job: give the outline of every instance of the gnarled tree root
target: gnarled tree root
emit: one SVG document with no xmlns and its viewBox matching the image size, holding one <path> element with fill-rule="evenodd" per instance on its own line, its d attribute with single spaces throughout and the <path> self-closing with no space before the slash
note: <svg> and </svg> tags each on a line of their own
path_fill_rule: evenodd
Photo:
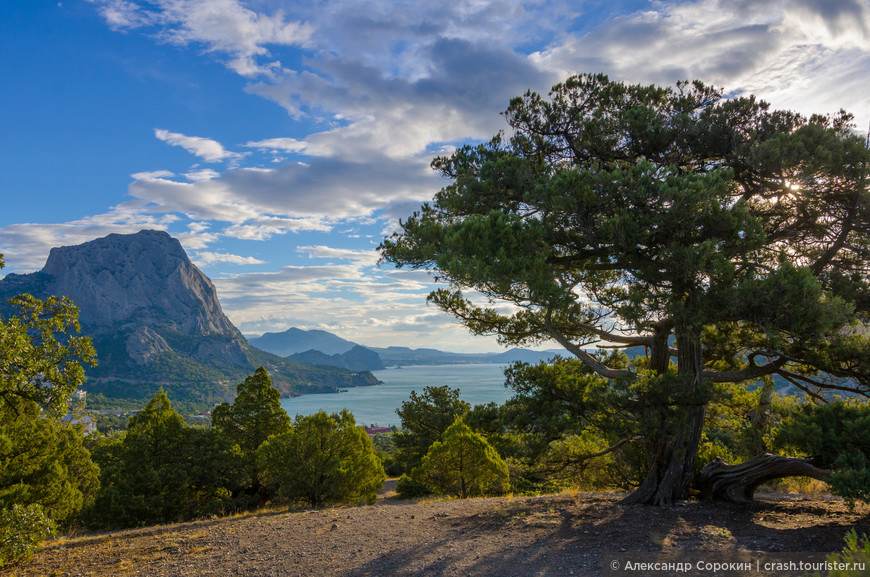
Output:
<svg viewBox="0 0 870 577">
<path fill-rule="evenodd" d="M 764 482 L 779 478 L 798 476 L 804 476 L 827 482 L 831 472 L 817 467 L 811 459 L 784 457 L 765 453 L 756 456 L 740 464 L 730 465 L 720 458 L 709 463 L 696 475 L 693 484 L 701 499 L 725 501 L 735 503 L 747 503 L 752 502 L 755 489 Z"/>
</svg>

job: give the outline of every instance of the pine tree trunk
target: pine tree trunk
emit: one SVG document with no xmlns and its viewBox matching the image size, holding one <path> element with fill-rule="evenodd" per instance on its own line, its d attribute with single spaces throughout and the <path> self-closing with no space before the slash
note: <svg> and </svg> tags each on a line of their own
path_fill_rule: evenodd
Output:
<svg viewBox="0 0 870 577">
<path fill-rule="evenodd" d="M 700 471 L 695 480 L 694 487 L 699 493 L 701 499 L 725 501 L 735 503 L 747 503 L 752 501 L 755 489 L 764 482 L 774 479 L 795 476 L 805 476 L 824 481 L 828 479 L 831 473 L 815 466 L 812 459 L 802 459 L 778 456 L 765 453 L 756 456 L 743 463 L 736 465 L 729 465 L 720 458 L 709 463 Z"/>
<path fill-rule="evenodd" d="M 687 498 L 692 479 L 694 463 L 704 424 L 706 409 L 704 402 L 685 402 L 699 397 L 701 384 L 702 360 L 700 340 L 688 331 L 677 328 L 676 334 L 678 353 L 678 372 L 683 382 L 683 408 L 685 419 L 678 424 L 675 431 L 672 424 L 662 423 L 660 433 L 649 434 L 645 443 L 649 470 L 647 476 L 638 489 L 623 501 L 627 504 L 642 504 L 662 506 Z M 650 364 L 654 372 L 663 373 L 668 368 Z M 661 355 L 656 355 L 655 347 L 651 359 L 661 359 Z M 662 346 L 657 338 L 656 345 Z M 664 345 L 667 346 L 666 335 Z"/>
</svg>

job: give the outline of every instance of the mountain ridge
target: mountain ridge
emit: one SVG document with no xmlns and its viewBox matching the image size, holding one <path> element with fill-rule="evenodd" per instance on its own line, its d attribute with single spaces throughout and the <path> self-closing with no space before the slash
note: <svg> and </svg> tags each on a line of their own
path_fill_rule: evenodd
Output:
<svg viewBox="0 0 870 577">
<path fill-rule="evenodd" d="M 190 260 L 179 241 L 163 231 L 142 231 L 129 235 L 113 234 L 78 245 L 53 248 L 42 270 L 24 275 L 10 274 L 0 281 L 0 310 L 6 314 L 12 312 L 5 300 L 24 291 L 40 299 L 55 295 L 69 297 L 79 308 L 83 335 L 91 337 L 98 354 L 98 367 L 85 369 L 88 381 L 83 387 L 108 409 L 113 403 L 143 403 L 162 386 L 175 399 L 206 410 L 214 403 L 234 398 L 235 385 L 259 366 L 268 368 L 275 386 L 287 397 L 307 392 L 335 392 L 343 388 L 375 384 L 377 380 L 367 371 L 350 371 L 334 367 L 317 367 L 293 362 L 252 347 L 222 311 L 214 285 Z"/>
<path fill-rule="evenodd" d="M 429 348 L 414 349 L 400 346 L 376 347 L 359 344 L 323 330 L 307 330 L 291 327 L 284 332 L 266 333 L 260 337 L 249 337 L 248 341 L 255 347 L 294 360 L 319 364 L 333 364 L 337 366 L 345 366 L 338 357 L 347 353 L 356 346 L 378 354 L 383 365 L 421 365 L 482 363 L 505 364 L 519 361 L 533 363 L 549 360 L 558 354 L 565 354 L 565 350 L 557 349 L 543 351 L 515 348 L 499 353 L 458 353 Z"/>
</svg>

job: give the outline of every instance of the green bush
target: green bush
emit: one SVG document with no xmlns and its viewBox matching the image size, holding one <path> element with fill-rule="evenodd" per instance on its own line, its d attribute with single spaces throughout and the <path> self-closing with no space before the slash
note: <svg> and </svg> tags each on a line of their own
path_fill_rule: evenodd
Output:
<svg viewBox="0 0 870 577">
<path fill-rule="evenodd" d="M 55 531 L 55 523 L 49 519 L 40 505 L 34 504 L 25 506 L 16 504 L 9 509 L 0 509 L 0 568 L 16 562 L 29 559 L 43 540 L 53 535 Z"/>
<path fill-rule="evenodd" d="M 298 416 L 289 432 L 272 437 L 262 444 L 257 451 L 257 463 L 265 482 L 291 503 L 301 501 L 315 507 L 330 503 L 362 503 L 373 504 L 386 476 L 380 459 L 376 456 L 372 442 L 362 427 L 357 427 L 353 416 L 345 410 L 340 413 L 329 415 L 322 411 L 310 416 Z"/>
<path fill-rule="evenodd" d="M 460 418 L 443 433 L 441 441 L 435 442 L 424 457 L 420 466 L 413 471 L 412 477 L 435 493 L 455 495 L 462 499 L 475 496 L 501 494 L 510 490 L 508 466 L 495 450 L 480 434 L 476 433 Z"/>
<path fill-rule="evenodd" d="M 0 404 L 0 507 L 7 508 L 17 505 L 39 504 L 47 515 L 62 524 L 73 520 L 80 510 L 92 501 L 99 484 L 99 471 L 83 444 L 83 433 L 80 427 L 63 424 L 31 401 L 20 400 L 12 404 L 8 402 Z"/>
<path fill-rule="evenodd" d="M 407 474 L 403 474 L 398 480 L 396 486 L 397 494 L 401 497 L 407 499 L 416 498 L 431 494 L 431 491 L 427 488 L 425 484 L 415 480 Z"/>
<path fill-rule="evenodd" d="M 870 402 L 853 400 L 832 402 L 817 406 L 806 404 L 798 408 L 782 425 L 776 440 L 780 447 L 799 451 L 814 457 L 819 466 L 833 471 L 828 483 L 833 493 L 843 496 L 851 507 L 858 500 L 870 504 L 870 436 L 866 435 L 870 427 Z"/>
<path fill-rule="evenodd" d="M 859 537 L 854 528 L 846 534 L 844 550 L 827 556 L 827 561 L 837 565 L 825 574 L 829 577 L 865 577 L 870 575 L 870 537 L 864 533 Z M 821 577 L 817 571 L 812 577 Z M 858 569 L 853 566 L 857 563 L 861 564 Z M 839 565 L 847 564 L 848 569 Z"/>
<path fill-rule="evenodd" d="M 423 457 L 434 442 L 438 441 L 445 430 L 455 422 L 456 418 L 468 412 L 470 405 L 459 398 L 460 390 L 445 385 L 440 387 L 426 386 L 420 396 L 413 390 L 408 401 L 403 401 L 401 407 L 396 412 L 400 416 L 402 425 L 400 431 L 392 436 L 396 450 L 394 458 L 404 472 L 410 472 L 421 463 Z"/>
<path fill-rule="evenodd" d="M 215 407 L 212 413 L 212 427 L 222 433 L 239 447 L 243 461 L 243 467 L 247 478 L 244 483 L 248 504 L 254 506 L 266 501 L 272 496 L 261 483 L 259 470 L 257 466 L 256 451 L 269 437 L 287 432 L 292 424 L 290 418 L 280 404 L 280 392 L 273 386 L 267 371 L 262 366 L 237 386 L 237 396 L 232 403 L 223 403 Z"/>
<path fill-rule="evenodd" d="M 133 417 L 126 432 L 92 441 L 93 455 L 101 468 L 101 486 L 94 504 L 87 514 L 87 522 L 91 527 L 114 528 L 188 520 L 236 509 L 238 504 L 231 498 L 239 486 L 242 475 L 241 456 L 237 446 L 214 429 L 199 429 L 186 426 L 181 416 L 173 409 L 165 393 L 161 389 L 144 409 Z"/>
</svg>

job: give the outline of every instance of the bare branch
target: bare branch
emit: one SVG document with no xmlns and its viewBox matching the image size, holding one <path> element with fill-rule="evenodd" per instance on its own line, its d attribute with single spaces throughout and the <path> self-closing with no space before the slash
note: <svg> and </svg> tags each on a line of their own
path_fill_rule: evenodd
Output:
<svg viewBox="0 0 870 577">
<path fill-rule="evenodd" d="M 600 362 L 587 352 L 568 339 L 554 327 L 549 320 L 544 320 L 544 325 L 548 333 L 567 350 L 573 354 L 591 370 L 603 377 L 613 379 L 619 379 L 632 381 L 637 377 L 634 373 L 628 370 L 613 369 Z"/>
<path fill-rule="evenodd" d="M 775 373 L 784 365 L 789 361 L 785 358 L 781 357 L 764 365 L 755 365 L 753 356 L 750 360 L 750 366 L 745 369 L 734 371 L 703 371 L 701 374 L 702 378 L 716 383 L 739 382 L 756 379 L 768 375 Z"/>
<path fill-rule="evenodd" d="M 805 376 L 782 369 L 776 373 L 798 386 L 794 381 L 801 381 L 821 389 L 827 389 L 838 390 L 864 396 L 870 398 L 870 391 L 862 390 L 854 387 L 850 387 L 828 383 L 820 382 Z M 803 387 L 798 387 L 803 390 Z"/>
</svg>

